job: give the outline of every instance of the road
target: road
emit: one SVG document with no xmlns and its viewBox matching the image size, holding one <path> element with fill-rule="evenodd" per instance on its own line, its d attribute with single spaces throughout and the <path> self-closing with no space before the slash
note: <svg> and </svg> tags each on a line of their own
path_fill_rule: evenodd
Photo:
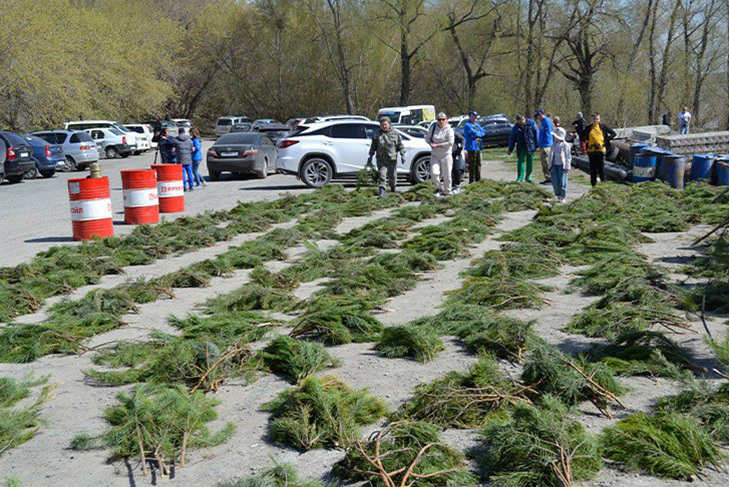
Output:
<svg viewBox="0 0 729 487">
<path fill-rule="evenodd" d="M 67 180 L 72 178 L 85 177 L 86 172 L 57 173 L 53 178 L 30 180 L 15 185 L 5 182 L 0 188 L 0 267 L 13 266 L 28 261 L 37 253 L 59 244 L 76 244 L 71 239 L 72 232 Z M 295 194 L 311 191 L 293 176 L 272 174 L 265 180 L 246 176 L 237 178 L 225 173 L 219 182 L 209 182 L 206 188 L 185 194 L 186 211 L 182 213 L 161 215 L 161 220 L 173 219 L 183 215 L 193 215 L 210 210 L 230 209 L 240 201 L 252 201 L 277 198 L 279 194 L 288 192 Z M 139 168 L 149 168 L 154 160 L 154 151 L 144 154 L 123 159 L 102 160 L 102 173 L 110 178 L 111 194 L 115 235 L 126 235 L 136 227 L 124 224 L 120 170 Z M 214 142 L 207 140 L 202 143 L 205 151 Z M 204 161 L 200 172 L 207 177 L 207 170 Z"/>
</svg>

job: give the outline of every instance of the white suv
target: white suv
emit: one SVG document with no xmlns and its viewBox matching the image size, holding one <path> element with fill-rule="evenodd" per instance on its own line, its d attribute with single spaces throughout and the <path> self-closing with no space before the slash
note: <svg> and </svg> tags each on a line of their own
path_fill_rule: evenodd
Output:
<svg viewBox="0 0 729 487">
<path fill-rule="evenodd" d="M 300 132 L 297 132 L 278 142 L 278 156 L 276 164 L 277 172 L 298 176 L 308 187 L 321 187 L 333 179 L 356 178 L 358 172 L 365 167 L 373 134 L 379 127 L 379 123 L 354 120 L 340 120 L 312 124 Z M 423 139 L 401 133 L 405 150 L 404 162 L 398 155 L 398 176 L 405 176 L 414 184 L 428 180 L 431 149 Z"/>
<path fill-rule="evenodd" d="M 127 142 L 133 154 L 137 155 L 141 154 L 142 150 L 139 146 L 138 139 L 134 132 L 124 127 L 116 121 L 104 120 L 85 120 L 83 121 L 74 121 L 65 123 L 64 128 L 67 130 L 83 130 L 88 131 L 89 129 L 100 128 L 115 129 L 125 134 L 127 138 Z"/>
</svg>

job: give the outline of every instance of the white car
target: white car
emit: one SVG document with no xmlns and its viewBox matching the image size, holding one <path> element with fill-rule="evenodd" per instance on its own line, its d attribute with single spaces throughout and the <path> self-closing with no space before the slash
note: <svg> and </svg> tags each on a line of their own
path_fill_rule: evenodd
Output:
<svg viewBox="0 0 729 487">
<path fill-rule="evenodd" d="M 313 123 L 302 131 L 279 141 L 276 166 L 277 172 L 296 176 L 309 187 L 321 187 L 333 179 L 353 179 L 366 166 L 373 133 L 380 127 L 377 122 L 350 120 Z M 424 139 L 410 136 L 401 132 L 405 151 L 404 161 L 398 156 L 398 175 L 407 177 L 414 184 L 428 180 L 431 149 Z"/>
<path fill-rule="evenodd" d="M 108 128 L 96 128 L 84 130 L 91 135 L 91 138 L 95 141 L 99 154 L 103 154 L 107 159 L 113 159 L 119 156 L 126 158 L 133 152 L 132 146 L 129 145 L 129 140 L 126 133 L 119 130 L 113 127 Z"/>
<path fill-rule="evenodd" d="M 193 125 L 192 121 L 188 119 L 170 119 L 177 124 L 179 128 L 184 128 L 187 134 L 189 135 Z"/>
<path fill-rule="evenodd" d="M 125 124 L 124 127 L 142 136 L 143 139 L 147 141 L 148 145 L 147 149 L 157 147 L 157 143 L 152 141 L 154 135 L 151 126 L 147 124 Z"/>
<path fill-rule="evenodd" d="M 127 137 L 127 144 L 134 155 L 141 154 L 142 151 L 139 147 L 138 139 L 135 133 L 130 130 L 125 128 L 119 123 L 115 121 L 105 120 L 86 120 L 82 121 L 74 121 L 65 123 L 64 129 L 69 130 L 87 130 L 95 128 L 113 128 L 124 133 Z"/>
</svg>

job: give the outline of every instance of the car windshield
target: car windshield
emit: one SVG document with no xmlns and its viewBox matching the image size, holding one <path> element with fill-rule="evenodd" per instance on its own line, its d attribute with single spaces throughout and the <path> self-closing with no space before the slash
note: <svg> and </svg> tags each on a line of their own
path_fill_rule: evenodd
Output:
<svg viewBox="0 0 729 487">
<path fill-rule="evenodd" d="M 280 138 L 284 137 L 290 133 L 289 131 L 285 130 L 276 130 L 272 131 L 268 131 L 264 132 L 270 137 L 275 138 Z"/>
<path fill-rule="evenodd" d="M 36 136 L 30 135 L 25 135 L 24 138 L 29 142 L 32 144 L 39 145 L 46 145 L 49 143 L 48 142 Z"/>
<path fill-rule="evenodd" d="M 78 139 L 79 141 L 88 142 L 93 142 L 93 138 L 86 132 L 78 132 L 74 134 Z"/>
<path fill-rule="evenodd" d="M 247 132 L 251 130 L 252 125 L 250 123 L 246 123 L 244 124 L 237 124 L 232 127 L 231 131 L 234 132 Z"/>
<path fill-rule="evenodd" d="M 217 121 L 217 125 L 223 126 L 227 126 L 232 125 L 232 120 L 228 119 L 220 119 Z"/>
<path fill-rule="evenodd" d="M 112 125 L 114 129 L 115 129 L 120 132 L 126 132 L 128 133 L 132 131 L 120 125 L 115 123 L 115 124 Z"/>
<path fill-rule="evenodd" d="M 258 134 L 252 133 L 234 133 L 224 135 L 219 138 L 214 145 L 218 146 L 226 144 L 258 144 Z"/>
<path fill-rule="evenodd" d="M 115 135 L 122 135 L 124 134 L 120 131 L 114 128 L 108 130 Z"/>
<path fill-rule="evenodd" d="M 67 134 L 63 133 L 42 133 L 37 135 L 38 137 L 44 140 L 49 143 L 54 144 L 62 144 L 66 141 Z"/>
<path fill-rule="evenodd" d="M 138 126 L 125 126 L 125 128 L 138 133 L 143 134 L 144 132 L 143 128 Z"/>
<path fill-rule="evenodd" d="M 15 146 L 23 145 L 27 145 L 29 143 L 26 141 L 20 136 L 14 133 L 8 132 L 4 132 L 5 137 L 7 138 L 9 142 Z"/>
<path fill-rule="evenodd" d="M 388 117 L 389 118 L 391 122 L 396 123 L 400 121 L 400 112 L 379 112 L 377 116 L 377 120 L 379 121 L 380 119 L 384 117 Z"/>
</svg>

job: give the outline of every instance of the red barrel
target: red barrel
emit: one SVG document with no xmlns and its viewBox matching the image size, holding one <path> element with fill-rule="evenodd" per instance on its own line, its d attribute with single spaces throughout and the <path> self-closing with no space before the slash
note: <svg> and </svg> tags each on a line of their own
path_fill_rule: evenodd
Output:
<svg viewBox="0 0 729 487">
<path fill-rule="evenodd" d="M 159 211 L 156 172 L 150 169 L 121 170 L 125 219 L 126 224 L 150 224 L 159 222 Z"/>
<path fill-rule="evenodd" d="M 109 181 L 107 177 L 99 178 L 81 178 L 68 180 L 68 185 L 73 233 L 73 240 L 110 237 L 114 235 Z"/>
<path fill-rule="evenodd" d="M 182 165 L 176 164 L 159 164 L 151 166 L 156 172 L 159 201 L 159 209 L 160 213 L 172 213 L 183 212 L 185 208 L 184 201 L 184 190 L 182 169 Z"/>
</svg>

